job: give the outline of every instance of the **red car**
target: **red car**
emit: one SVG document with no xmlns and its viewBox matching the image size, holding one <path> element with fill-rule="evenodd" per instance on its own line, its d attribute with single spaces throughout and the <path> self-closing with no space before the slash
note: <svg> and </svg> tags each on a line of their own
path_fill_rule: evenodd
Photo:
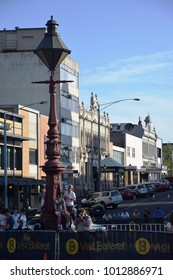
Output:
<svg viewBox="0 0 173 280">
<path fill-rule="evenodd" d="M 156 188 L 156 191 L 165 191 L 169 189 L 168 183 L 167 185 L 166 183 L 159 181 L 152 181 L 152 184 L 153 182 Z"/>
<path fill-rule="evenodd" d="M 128 187 L 124 186 L 124 187 L 117 188 L 117 189 L 121 194 L 123 198 L 123 200 L 129 199 L 133 199 L 134 197 L 134 192 Z"/>
</svg>

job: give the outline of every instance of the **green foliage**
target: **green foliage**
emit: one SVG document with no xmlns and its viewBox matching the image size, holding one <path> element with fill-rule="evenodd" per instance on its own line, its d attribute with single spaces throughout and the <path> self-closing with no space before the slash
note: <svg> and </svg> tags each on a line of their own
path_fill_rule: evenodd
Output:
<svg viewBox="0 0 173 280">
<path fill-rule="evenodd" d="M 173 155 L 172 157 L 173 149 L 173 144 L 171 143 L 167 143 L 169 144 L 163 144 L 163 150 L 162 148 L 163 158 L 163 165 L 167 166 L 168 170 L 168 176 L 172 176 L 173 174 Z"/>
</svg>

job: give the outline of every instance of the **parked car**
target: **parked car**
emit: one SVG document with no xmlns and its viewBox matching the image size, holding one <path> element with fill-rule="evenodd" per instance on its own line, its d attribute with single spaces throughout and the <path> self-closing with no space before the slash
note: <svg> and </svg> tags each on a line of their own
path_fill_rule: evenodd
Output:
<svg viewBox="0 0 173 280">
<path fill-rule="evenodd" d="M 170 177 L 166 177 L 161 180 L 165 179 L 168 180 L 170 184 L 169 189 L 173 190 L 173 177 L 169 176 Z"/>
<path fill-rule="evenodd" d="M 146 182 L 146 186 L 148 191 L 148 195 L 152 195 L 156 193 L 156 185 L 155 187 L 154 183 L 149 183 L 151 182 L 147 183 Z"/>
<path fill-rule="evenodd" d="M 161 191 L 165 191 L 169 189 L 169 188 L 168 184 L 164 183 L 160 181 L 152 181 L 152 184 L 153 182 L 156 188 L 156 191 L 159 191 L 157 192 Z"/>
<path fill-rule="evenodd" d="M 116 208 L 118 205 L 119 204 L 123 202 L 123 198 L 121 194 L 118 190 L 110 190 L 108 191 L 96 192 L 92 194 L 91 199 L 90 197 L 88 201 L 87 199 L 81 201 L 82 204 L 91 203 L 90 205 L 94 204 L 95 203 L 101 203 L 104 207 L 111 206 L 114 208 Z"/>
<path fill-rule="evenodd" d="M 125 186 L 123 187 L 121 187 L 117 189 L 121 194 L 123 198 L 123 200 L 129 199 L 133 199 L 134 197 L 134 193 L 129 187 Z"/>
<path fill-rule="evenodd" d="M 171 189 L 171 185 L 169 181 L 170 180 L 168 180 L 164 178 L 163 178 L 158 181 L 164 184 L 168 185 L 168 189 Z"/>
<path fill-rule="evenodd" d="M 145 183 L 141 183 L 139 184 L 129 185 L 130 189 L 133 191 L 137 198 L 138 197 L 143 197 L 147 195 L 148 195 L 148 191 Z"/>
</svg>

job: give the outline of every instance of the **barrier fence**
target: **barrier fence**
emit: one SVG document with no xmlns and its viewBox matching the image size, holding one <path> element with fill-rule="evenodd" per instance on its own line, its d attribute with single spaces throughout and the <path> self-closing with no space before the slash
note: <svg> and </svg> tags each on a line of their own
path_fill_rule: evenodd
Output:
<svg viewBox="0 0 173 280">
<path fill-rule="evenodd" d="M 138 231 L 147 232 L 145 231 L 154 232 L 165 232 L 165 224 L 158 224 L 160 223 L 152 224 L 138 224 L 131 222 L 133 223 L 126 224 L 122 223 L 118 224 L 111 224 L 105 223 L 107 224 L 102 224 L 103 228 L 104 226 L 106 230 L 126 231 Z"/>
<path fill-rule="evenodd" d="M 45 258 L 50 259 L 56 259 L 56 253 L 57 249 L 56 247 L 57 241 L 57 237 L 56 232 L 52 231 L 8 231 L 6 232 L 0 232 L 0 259 L 3 260 L 40 260 Z"/>
<path fill-rule="evenodd" d="M 153 231 L 152 232 L 148 229 L 144 231 L 127 228 L 123 229 L 120 229 L 114 230 L 90 232 L 82 232 L 62 231 L 58 233 L 54 231 L 18 231 L 0 232 L 0 259 L 9 260 L 37 260 L 48 259 L 52 260 L 56 259 L 65 260 L 132 260 L 138 259 L 143 260 L 149 259 L 156 260 L 173 260 L 173 235 L 165 232 Z"/>
<path fill-rule="evenodd" d="M 66 260 L 66 259 L 70 260 L 74 259 L 95 260 L 93 259 L 100 260 L 145 260 L 162 260 L 160 259 L 168 260 L 173 259 L 173 236 L 166 233 L 161 233 L 133 231 L 109 231 L 107 232 L 91 232 L 67 234 L 60 233 L 59 243 L 60 253 L 60 259 Z"/>
</svg>

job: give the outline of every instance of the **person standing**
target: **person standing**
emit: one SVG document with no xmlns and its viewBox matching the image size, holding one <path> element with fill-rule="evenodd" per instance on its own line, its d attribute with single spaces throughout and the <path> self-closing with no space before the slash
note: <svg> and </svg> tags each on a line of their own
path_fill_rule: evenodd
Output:
<svg viewBox="0 0 173 280">
<path fill-rule="evenodd" d="M 112 216 L 113 220 L 117 221 L 118 220 L 121 218 L 121 214 L 117 209 L 113 214 Z"/>
<path fill-rule="evenodd" d="M 123 211 L 122 211 L 120 216 L 122 220 L 123 219 L 129 219 L 130 217 L 129 213 L 125 210 Z"/>
<path fill-rule="evenodd" d="M 106 211 L 106 212 L 102 217 L 103 220 L 107 222 L 111 221 L 112 219 L 112 215 L 108 212 L 110 211 Z"/>
<path fill-rule="evenodd" d="M 164 211 L 159 207 L 158 206 L 155 212 L 154 211 L 153 217 L 155 218 L 156 222 L 163 222 L 164 215 Z"/>
<path fill-rule="evenodd" d="M 13 229 L 16 230 L 19 228 L 19 222 L 20 214 L 17 208 L 15 208 L 12 217 L 13 215 L 14 223 Z"/>
<path fill-rule="evenodd" d="M 45 202 L 46 188 L 42 188 L 39 194 L 39 199 L 41 210 L 41 212 L 43 207 Z"/>
<path fill-rule="evenodd" d="M 20 216 L 18 220 L 19 221 L 19 225 L 18 229 L 25 230 L 23 229 L 27 229 L 27 224 L 26 209 L 24 208 L 23 207 L 20 211 Z"/>
<path fill-rule="evenodd" d="M 148 209 L 150 208 L 145 208 L 144 210 L 143 217 L 148 220 L 150 218 L 151 214 L 150 210 Z"/>
<path fill-rule="evenodd" d="M 73 186 L 71 185 L 69 185 L 68 188 L 67 192 L 66 190 L 63 197 L 64 198 L 67 209 L 71 216 L 74 222 L 76 214 L 76 209 L 74 208 L 74 204 L 76 200 L 76 196 L 73 190 Z"/>
<path fill-rule="evenodd" d="M 0 225 L 4 225 L 2 226 L 6 225 L 6 215 L 5 217 L 2 213 L 3 209 L 0 209 Z"/>
<path fill-rule="evenodd" d="M 140 211 L 139 213 L 138 209 L 135 209 L 133 213 L 132 214 L 132 219 L 134 219 L 135 220 L 140 218 Z"/>
<path fill-rule="evenodd" d="M 2 212 L 2 215 L 5 216 L 6 220 L 6 224 L 4 225 L 0 225 L 0 229 L 1 229 L 5 231 L 13 230 L 14 225 L 14 221 L 13 217 L 8 209 L 4 209 Z"/>
</svg>

